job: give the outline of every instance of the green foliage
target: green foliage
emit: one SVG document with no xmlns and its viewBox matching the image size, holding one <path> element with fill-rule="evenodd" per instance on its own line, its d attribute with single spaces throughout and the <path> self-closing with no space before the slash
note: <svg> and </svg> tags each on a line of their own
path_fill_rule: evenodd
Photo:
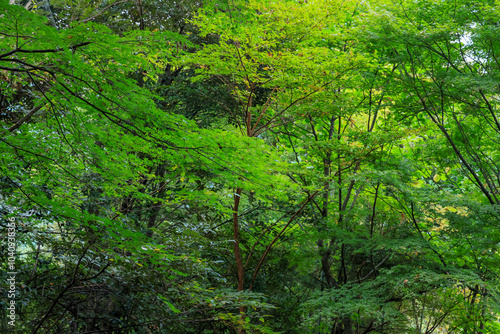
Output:
<svg viewBox="0 0 500 334">
<path fill-rule="evenodd" d="M 357 3 L 353 1 L 250 1 L 246 2 L 82 1 L 21 2 L 24 7 L 2 0 L 0 6 L 0 225 L 6 241 L 9 218 L 16 220 L 16 327 L 11 327 L 2 312 L 0 331 L 26 333 L 346 333 L 498 333 L 500 216 L 498 66 L 498 9 L 492 1 L 386 1 Z M 8 292 L 8 248 L 6 242 L 0 247 L 2 290 Z"/>
</svg>

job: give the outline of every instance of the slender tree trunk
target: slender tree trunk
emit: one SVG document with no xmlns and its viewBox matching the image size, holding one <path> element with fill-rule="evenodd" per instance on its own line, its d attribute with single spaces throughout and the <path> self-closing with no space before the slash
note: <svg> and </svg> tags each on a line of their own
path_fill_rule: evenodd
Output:
<svg viewBox="0 0 500 334">
<path fill-rule="evenodd" d="M 241 256 L 239 241 L 240 240 L 239 235 L 239 217 L 238 213 L 240 201 L 242 190 L 241 188 L 237 188 L 234 195 L 233 222 L 234 251 L 236 263 L 238 282 L 238 291 L 242 291 L 244 288 L 244 267 L 243 262 Z"/>
<path fill-rule="evenodd" d="M 241 188 L 237 188 L 234 196 L 233 219 L 233 228 L 234 248 L 234 252 L 236 264 L 238 285 L 238 291 L 244 291 L 244 266 L 241 255 L 240 248 L 239 239 L 240 241 L 239 232 L 239 217 L 238 213 L 241 196 L 242 190 Z M 239 311 L 242 317 L 243 317 L 246 310 L 244 306 L 240 306 Z M 237 333 L 244 333 L 243 329 L 239 328 Z"/>
<path fill-rule="evenodd" d="M 349 318 L 345 318 L 343 319 L 343 323 L 344 329 L 343 334 L 353 334 L 352 320 Z"/>
</svg>

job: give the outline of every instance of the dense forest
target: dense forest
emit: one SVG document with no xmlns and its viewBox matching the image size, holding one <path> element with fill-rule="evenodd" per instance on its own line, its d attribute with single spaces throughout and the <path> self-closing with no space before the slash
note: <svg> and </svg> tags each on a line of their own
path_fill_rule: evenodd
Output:
<svg viewBox="0 0 500 334">
<path fill-rule="evenodd" d="M 205 333 L 417 334 L 500 333 L 500 2 L 492 0 L 223 0 L 0 0 L 0 251 L 1 333 Z"/>
</svg>

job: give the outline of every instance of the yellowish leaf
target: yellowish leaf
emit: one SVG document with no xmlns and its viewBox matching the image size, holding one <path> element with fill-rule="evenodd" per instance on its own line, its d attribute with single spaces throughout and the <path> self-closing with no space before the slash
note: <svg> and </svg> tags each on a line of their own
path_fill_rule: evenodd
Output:
<svg viewBox="0 0 500 334">
<path fill-rule="evenodd" d="M 421 188 L 423 184 L 423 181 L 421 180 L 415 180 L 411 182 L 410 185 L 417 188 Z"/>
</svg>

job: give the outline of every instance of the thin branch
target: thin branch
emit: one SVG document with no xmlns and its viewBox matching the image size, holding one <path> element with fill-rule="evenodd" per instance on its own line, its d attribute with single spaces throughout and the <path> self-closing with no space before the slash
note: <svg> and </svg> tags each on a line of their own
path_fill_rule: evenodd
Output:
<svg viewBox="0 0 500 334">
<path fill-rule="evenodd" d="M 108 9 L 117 5 L 120 4 L 133 1 L 135 0 L 121 0 L 123 1 L 118 1 L 112 4 L 105 7 L 100 11 L 96 14 L 92 16 L 81 21 L 79 22 L 82 23 L 83 23 L 91 20 L 95 18 L 100 15 Z"/>
<path fill-rule="evenodd" d="M 29 53 L 27 54 L 34 53 L 55 53 L 66 50 L 64 49 L 66 48 L 45 49 L 33 50 L 29 50 L 18 48 L 16 48 L 16 49 L 0 55 L 0 58 L 4 58 L 16 53 Z M 85 46 L 91 44 L 91 42 L 84 42 L 82 43 L 77 44 L 67 47 L 74 52 L 77 48 Z"/>
<path fill-rule="evenodd" d="M 249 290 L 250 291 L 252 291 L 253 285 L 255 281 L 257 275 L 263 263 L 271 249 L 276 242 L 286 230 L 289 226 L 295 219 L 297 216 L 303 209 L 319 192 L 319 190 L 316 191 L 316 192 L 307 198 L 299 209 L 292 216 L 287 223 L 278 234 L 267 247 L 258 264 L 254 271 L 250 285 Z"/>
</svg>

